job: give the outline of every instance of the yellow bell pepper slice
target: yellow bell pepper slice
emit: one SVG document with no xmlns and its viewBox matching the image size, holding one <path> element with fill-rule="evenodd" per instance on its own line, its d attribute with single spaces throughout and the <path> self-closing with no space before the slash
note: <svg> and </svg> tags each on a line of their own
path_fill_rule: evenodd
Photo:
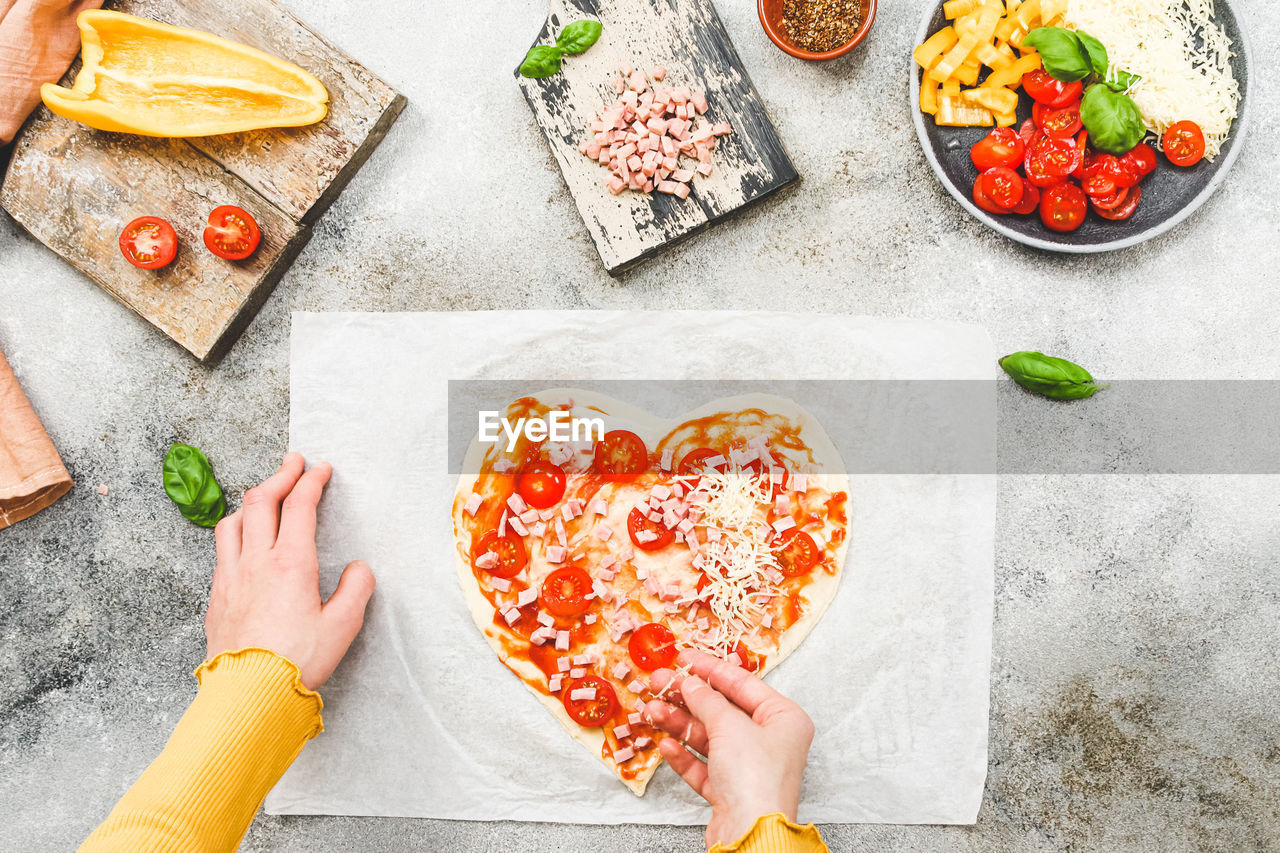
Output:
<svg viewBox="0 0 1280 853">
<path fill-rule="evenodd" d="M 83 64 L 71 89 L 48 83 L 40 89 L 45 105 L 57 114 L 100 130 L 164 137 L 196 137 L 274 127 L 304 126 L 320 121 L 327 113 L 328 93 L 319 80 L 301 68 L 259 50 L 200 31 L 181 28 L 113 11 L 91 10 L 79 14 Z"/>
<path fill-rule="evenodd" d="M 1008 87 L 1017 88 L 1025 74 L 1042 67 L 1041 59 L 1038 53 L 1031 53 L 1021 57 L 1006 68 L 991 73 L 984 82 L 984 86 L 991 87 Z"/>
</svg>

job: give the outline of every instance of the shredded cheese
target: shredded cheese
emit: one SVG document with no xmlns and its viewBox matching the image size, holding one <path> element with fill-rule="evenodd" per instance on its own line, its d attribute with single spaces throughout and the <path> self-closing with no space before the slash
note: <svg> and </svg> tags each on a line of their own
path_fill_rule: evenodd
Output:
<svg viewBox="0 0 1280 853">
<path fill-rule="evenodd" d="M 1211 161 L 1217 156 L 1237 114 L 1240 92 L 1230 66 L 1232 42 L 1214 22 L 1214 0 L 1070 0 L 1064 22 L 1070 27 L 1086 32 L 1106 45 L 1111 65 L 1142 77 L 1129 93 L 1138 107 L 1149 130 L 1156 134 L 1158 146 L 1167 127 L 1181 120 L 1195 121 L 1205 134 L 1205 158 Z"/>
</svg>

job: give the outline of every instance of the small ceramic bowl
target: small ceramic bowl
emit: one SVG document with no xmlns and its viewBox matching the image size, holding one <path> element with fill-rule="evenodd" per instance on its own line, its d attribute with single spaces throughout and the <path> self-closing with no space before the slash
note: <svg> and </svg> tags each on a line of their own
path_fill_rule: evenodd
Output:
<svg viewBox="0 0 1280 853">
<path fill-rule="evenodd" d="M 758 0 L 758 13 L 762 26 L 770 40 L 783 51 L 798 58 L 810 61 L 828 61 L 849 53 L 863 41 L 871 30 L 876 14 L 877 0 L 861 0 L 862 10 L 862 18 L 860 26 L 848 42 L 832 50 L 824 52 L 812 52 L 804 50 L 791 43 L 781 22 L 785 0 Z"/>
</svg>

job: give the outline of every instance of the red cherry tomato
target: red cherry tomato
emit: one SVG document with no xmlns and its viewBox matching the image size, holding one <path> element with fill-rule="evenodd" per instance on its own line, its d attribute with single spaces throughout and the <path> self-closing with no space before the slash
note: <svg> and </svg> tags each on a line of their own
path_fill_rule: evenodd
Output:
<svg viewBox="0 0 1280 853">
<path fill-rule="evenodd" d="M 1088 196 L 1092 197 L 1107 196 L 1113 194 L 1117 191 L 1117 187 L 1114 181 L 1104 175 L 1098 174 L 1094 174 L 1082 180 L 1082 188 Z"/>
<path fill-rule="evenodd" d="M 611 430 L 596 445 L 594 453 L 594 466 L 606 481 L 617 482 L 632 480 L 648 469 L 648 451 L 642 439 L 634 433 L 626 430 Z"/>
<path fill-rule="evenodd" d="M 1131 188 L 1121 187 L 1115 187 L 1112 192 L 1105 194 L 1089 194 L 1090 205 L 1095 211 L 1116 209 L 1125 203 L 1131 191 Z"/>
<path fill-rule="evenodd" d="M 983 176 L 979 175 L 975 180 L 972 195 L 975 204 L 981 209 L 989 213 L 1000 215 L 1011 211 L 996 204 L 993 200 L 986 196 L 982 186 L 983 182 Z"/>
<path fill-rule="evenodd" d="M 562 702 L 570 718 L 580 725 L 590 728 L 599 727 L 609 720 L 618 706 L 616 693 L 611 683 L 600 677 L 593 675 L 587 675 L 571 682 L 562 689 Z M 594 699 L 572 699 L 575 690 L 595 688 Z"/>
<path fill-rule="evenodd" d="M 554 570 L 544 580 L 540 596 L 540 601 L 544 609 L 556 616 L 574 616 L 584 613 L 590 608 L 591 600 L 586 597 L 592 590 L 592 580 L 585 570 L 574 566 L 565 566 Z"/>
<path fill-rule="evenodd" d="M 777 550 L 780 569 L 783 575 L 790 577 L 797 577 L 808 573 L 820 560 L 821 552 L 812 537 L 804 531 L 793 530 L 784 535 L 780 546 Z"/>
<path fill-rule="evenodd" d="M 694 450 L 685 455 L 677 467 L 677 475 L 697 475 L 707 468 L 706 460 L 718 456 L 724 458 L 719 451 L 710 448 L 703 447 Z"/>
<path fill-rule="evenodd" d="M 754 672 L 758 670 L 760 665 L 760 661 L 759 656 L 752 652 L 740 641 L 733 648 L 733 653 L 737 655 L 741 663 L 741 667 L 749 672 Z"/>
<path fill-rule="evenodd" d="M 483 554 L 494 551 L 498 556 L 498 563 L 493 567 L 482 570 L 498 577 L 511 578 L 518 574 L 527 562 L 527 556 L 522 540 L 510 533 L 500 536 L 496 530 L 489 530 L 472 546 L 472 564 Z"/>
<path fill-rule="evenodd" d="M 1128 187 L 1137 185 L 1141 179 L 1140 174 L 1132 168 L 1128 163 L 1113 155 L 1104 153 L 1099 155 L 1097 159 L 1097 174 L 1106 177 L 1120 187 Z"/>
<path fill-rule="evenodd" d="M 628 517 L 628 532 L 632 542 L 639 548 L 646 551 L 656 551 L 672 543 L 675 536 L 674 532 L 662 524 L 652 522 L 638 507 L 633 509 Z M 655 537 L 645 541 L 638 535 L 642 532 L 647 532 Z"/>
<path fill-rule="evenodd" d="M 1124 191 L 1127 195 L 1122 203 L 1112 208 L 1103 208 L 1097 199 L 1091 200 L 1094 211 L 1100 216 L 1106 219 L 1116 221 L 1129 219 L 1136 210 L 1141 200 L 1141 186 L 1136 185 Z"/>
<path fill-rule="evenodd" d="M 1039 189 L 1029 182 L 1024 181 L 1024 191 L 1022 199 L 1017 206 L 1008 212 L 1018 214 L 1027 215 L 1035 213 L 1038 209 L 1041 195 Z"/>
<path fill-rule="evenodd" d="M 629 654 L 634 663 L 641 669 L 649 672 L 669 666 L 674 662 L 677 655 L 674 633 L 666 626 L 659 623 L 647 623 L 634 631 L 629 639 L 628 648 Z"/>
<path fill-rule="evenodd" d="M 1062 107 L 1049 107 L 1038 102 L 1033 105 L 1033 117 L 1036 124 L 1047 136 L 1056 137 L 1074 137 L 1082 127 L 1082 122 L 1080 116 L 1080 103 L 1076 101 Z"/>
<path fill-rule="evenodd" d="M 983 194 L 995 204 L 1007 212 L 1018 206 L 1024 193 L 1024 181 L 1018 173 L 1009 168 L 1001 166 L 986 170 L 981 177 Z"/>
<path fill-rule="evenodd" d="M 983 172 L 996 167 L 1016 168 L 1022 161 L 1025 151 L 1025 143 L 1018 133 L 1011 128 L 996 128 L 971 148 L 971 159 L 979 171 Z"/>
<path fill-rule="evenodd" d="M 1141 142 L 1120 158 L 1122 163 L 1137 174 L 1140 179 L 1153 172 L 1157 168 L 1158 162 L 1154 149 L 1145 142 Z"/>
<path fill-rule="evenodd" d="M 1081 82 L 1064 83 L 1054 78 L 1040 68 L 1023 75 L 1022 87 L 1033 100 L 1048 107 L 1061 107 L 1081 98 L 1083 87 Z"/>
<path fill-rule="evenodd" d="M 241 260 L 251 255 L 259 245 L 261 235 L 258 225 L 252 216 L 237 206 L 224 205 L 216 208 L 210 213 L 203 237 L 205 245 L 214 254 L 227 260 Z"/>
<path fill-rule="evenodd" d="M 1163 137 L 1162 146 L 1167 159 L 1175 165 L 1183 167 L 1193 166 L 1203 158 L 1205 151 L 1205 141 L 1202 129 L 1193 121 L 1179 121 L 1168 128 Z"/>
<path fill-rule="evenodd" d="M 1024 165 L 1028 181 L 1041 188 L 1049 187 L 1063 181 L 1080 166 L 1081 154 L 1074 139 L 1046 137 L 1028 149 Z"/>
<path fill-rule="evenodd" d="M 528 505 L 537 509 L 546 509 L 553 506 L 561 500 L 566 490 L 566 475 L 560 467 L 549 462 L 536 461 L 528 464 L 519 472 L 517 480 L 517 491 Z"/>
<path fill-rule="evenodd" d="M 1082 129 L 1076 139 L 1081 159 L 1081 164 L 1072 172 L 1072 177 L 1082 180 L 1088 176 L 1087 171 L 1087 165 L 1089 160 L 1090 152 L 1087 141 L 1088 137 L 1088 131 Z"/>
<path fill-rule="evenodd" d="M 1065 181 L 1048 188 L 1042 195 L 1040 209 L 1041 220 L 1049 229 L 1060 232 L 1068 232 L 1077 229 L 1084 221 L 1088 210 L 1087 197 L 1083 190 L 1073 182 Z"/>
<path fill-rule="evenodd" d="M 1030 146 L 1037 137 L 1041 135 L 1037 126 L 1032 118 L 1027 118 L 1020 126 L 1018 133 L 1025 146 Z"/>
<path fill-rule="evenodd" d="M 133 220 L 126 225 L 119 237 L 119 247 L 126 260 L 135 267 L 151 270 L 163 267 L 175 259 L 177 248 L 177 239 L 175 231 L 167 221 L 161 218 L 152 216 L 145 216 Z"/>
</svg>

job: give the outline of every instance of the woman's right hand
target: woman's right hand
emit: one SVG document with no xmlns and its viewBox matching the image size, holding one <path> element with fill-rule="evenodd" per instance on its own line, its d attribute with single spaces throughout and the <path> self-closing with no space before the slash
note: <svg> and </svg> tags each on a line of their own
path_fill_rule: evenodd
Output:
<svg viewBox="0 0 1280 853">
<path fill-rule="evenodd" d="M 680 679 L 672 670 L 658 670 L 651 676 L 651 687 L 659 692 L 675 681 L 666 695 L 682 700 L 682 706 L 655 699 L 646 704 L 645 715 L 670 736 L 659 743 L 660 752 L 676 772 L 712 806 L 712 818 L 705 833 L 708 850 L 718 843 L 732 843 L 745 834 L 760 816 L 779 812 L 792 822 L 796 820 L 801 784 L 815 726 L 804 710 L 744 669 L 695 650 L 683 650 L 676 661 L 691 673 Z M 707 757 L 705 764 L 690 749 Z"/>
</svg>

